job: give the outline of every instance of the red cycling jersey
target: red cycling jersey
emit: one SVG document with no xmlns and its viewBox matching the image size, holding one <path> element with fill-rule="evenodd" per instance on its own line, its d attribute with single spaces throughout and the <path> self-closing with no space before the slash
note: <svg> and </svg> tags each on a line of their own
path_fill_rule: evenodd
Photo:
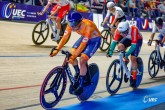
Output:
<svg viewBox="0 0 165 110">
<path fill-rule="evenodd" d="M 132 42 L 130 43 L 136 44 L 139 39 L 142 39 L 142 36 L 139 30 L 136 26 L 131 26 L 129 29 L 128 35 L 126 37 L 132 40 Z M 112 40 L 119 41 L 120 40 L 122 36 L 121 36 L 119 31 L 118 30 L 117 28 L 114 35 L 114 39 Z"/>
</svg>

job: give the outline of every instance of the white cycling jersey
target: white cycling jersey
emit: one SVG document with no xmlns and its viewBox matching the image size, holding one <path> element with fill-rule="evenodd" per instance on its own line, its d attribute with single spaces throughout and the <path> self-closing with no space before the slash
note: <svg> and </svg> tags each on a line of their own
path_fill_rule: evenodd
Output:
<svg viewBox="0 0 165 110">
<path fill-rule="evenodd" d="M 55 3 L 61 6 L 65 6 L 69 4 L 70 3 L 66 0 L 48 0 L 49 5 L 50 4 Z"/>
<path fill-rule="evenodd" d="M 115 19 L 117 15 L 118 17 L 116 18 L 121 18 L 126 15 L 124 14 L 123 10 L 119 7 L 115 6 L 114 9 L 115 7 L 115 12 L 111 12 L 109 9 L 107 12 L 106 17 L 108 17 L 112 14 L 113 15 L 115 15 Z"/>
<path fill-rule="evenodd" d="M 162 29 L 160 29 L 156 26 L 155 22 L 152 29 L 152 33 L 156 33 L 157 31 L 161 33 L 159 34 L 162 34 L 164 37 L 165 33 L 165 22 L 163 22 L 163 26 Z"/>
</svg>

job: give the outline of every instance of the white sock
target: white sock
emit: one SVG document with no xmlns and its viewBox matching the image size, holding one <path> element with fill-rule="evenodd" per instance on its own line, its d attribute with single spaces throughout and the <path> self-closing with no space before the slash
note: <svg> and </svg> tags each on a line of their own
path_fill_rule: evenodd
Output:
<svg viewBox="0 0 165 110">
<path fill-rule="evenodd" d="M 57 34 L 59 37 L 60 31 L 60 29 L 57 29 Z"/>
</svg>

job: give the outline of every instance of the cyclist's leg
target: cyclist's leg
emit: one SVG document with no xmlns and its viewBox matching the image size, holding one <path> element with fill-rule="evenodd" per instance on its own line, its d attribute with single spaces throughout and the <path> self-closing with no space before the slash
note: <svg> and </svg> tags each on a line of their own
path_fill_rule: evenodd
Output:
<svg viewBox="0 0 165 110">
<path fill-rule="evenodd" d="M 56 19 L 57 27 L 57 35 L 59 36 L 61 28 L 61 19 L 65 18 L 64 17 L 70 9 L 70 5 L 68 4 L 69 5 L 63 6 L 59 9 L 58 14 Z"/>
<path fill-rule="evenodd" d="M 129 47 L 131 44 L 131 40 L 125 37 L 126 38 L 122 38 L 119 43 L 118 46 L 118 50 L 122 50 L 125 51 L 127 47 Z"/>
<path fill-rule="evenodd" d="M 133 80 L 136 80 L 137 70 L 137 65 L 138 67 L 137 60 L 136 59 L 140 52 L 142 44 L 142 39 L 139 39 L 141 40 L 137 40 L 139 41 L 137 42 L 135 50 L 134 50 L 131 55 L 132 69 L 131 67 L 132 72 L 131 72 L 133 76 Z"/>
<path fill-rule="evenodd" d="M 101 37 L 96 37 L 98 38 L 94 38 L 89 40 L 87 45 L 86 47 L 81 54 L 80 59 L 80 72 L 79 83 L 79 87 L 73 92 L 77 95 L 78 95 L 82 93 L 83 91 L 83 86 L 85 79 L 85 78 L 87 71 L 87 67 L 86 65 L 88 61 L 94 54 L 100 46 L 101 42 Z"/>
<path fill-rule="evenodd" d="M 164 36 L 161 34 L 159 34 L 157 38 L 161 43 L 164 39 Z M 158 45 L 157 43 L 156 45 Z"/>
<path fill-rule="evenodd" d="M 77 80 L 80 73 L 80 70 L 78 66 L 78 60 L 76 59 L 73 64 L 73 66 L 75 70 L 76 73 L 74 77 L 75 79 L 76 80 Z M 80 37 L 75 43 L 72 47 L 71 52 L 73 54 L 79 46 L 83 39 L 83 37 Z"/>
</svg>

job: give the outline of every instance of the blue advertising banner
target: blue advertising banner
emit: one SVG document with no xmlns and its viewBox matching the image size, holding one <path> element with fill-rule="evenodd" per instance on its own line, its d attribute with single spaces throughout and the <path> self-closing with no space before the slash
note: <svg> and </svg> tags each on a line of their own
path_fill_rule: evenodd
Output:
<svg viewBox="0 0 165 110">
<path fill-rule="evenodd" d="M 42 7 L 38 6 L 24 5 L 15 3 L 5 2 L 0 2 L 0 18 L 4 19 L 15 20 L 21 20 L 26 21 L 37 22 L 41 20 L 45 19 L 46 15 L 40 16 L 37 15 L 37 12 L 40 12 L 42 9 Z"/>
<path fill-rule="evenodd" d="M 46 19 L 46 14 L 44 14 L 43 16 L 39 16 L 38 17 L 37 12 L 39 12 L 44 8 L 41 6 L 36 6 L 21 4 L 6 2 L 0 2 L 0 17 L 1 19 L 18 20 L 23 21 L 38 22 Z M 140 30 L 146 30 L 148 31 L 152 29 L 153 24 L 153 20 L 149 19 L 136 18 L 128 17 L 127 16 L 127 21 L 128 21 L 130 25 L 136 25 L 139 29 Z M 104 28 L 100 26 L 105 16 L 105 13 L 104 15 L 102 14 L 86 13 L 81 13 L 83 17 L 91 20 L 96 24 L 100 31 L 101 30 L 103 29 Z M 109 20 L 111 22 L 112 22 L 114 18 L 112 15 Z"/>
</svg>

